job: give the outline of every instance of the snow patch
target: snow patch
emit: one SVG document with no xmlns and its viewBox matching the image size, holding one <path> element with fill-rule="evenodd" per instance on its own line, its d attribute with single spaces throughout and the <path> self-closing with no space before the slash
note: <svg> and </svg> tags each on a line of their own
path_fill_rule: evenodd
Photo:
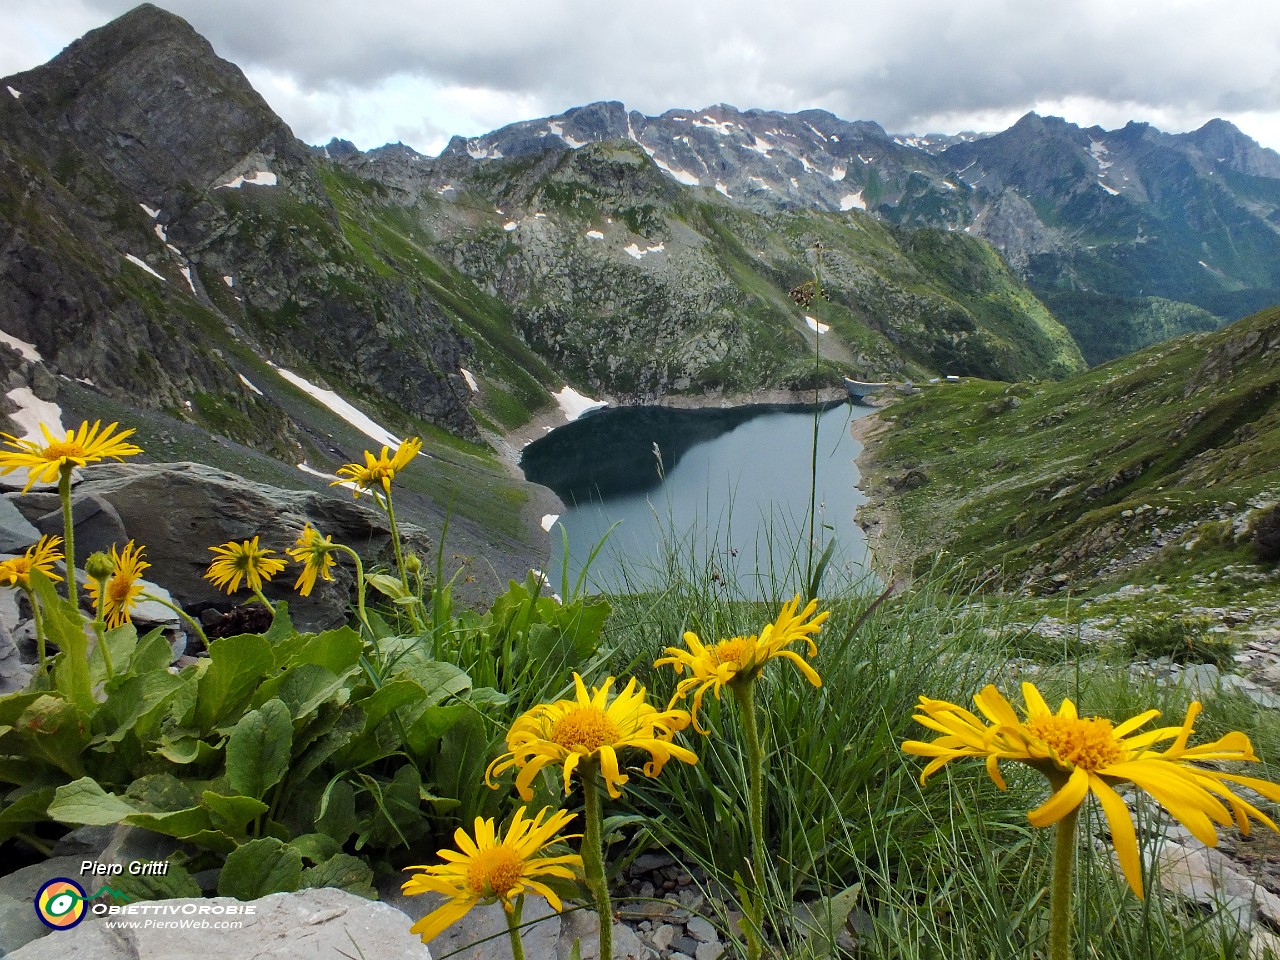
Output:
<svg viewBox="0 0 1280 960">
<path fill-rule="evenodd" d="M 750 149 L 766 157 L 768 157 L 773 149 L 776 149 L 776 147 L 760 139 L 753 134 L 753 142 L 746 146 Z"/>
<path fill-rule="evenodd" d="M 130 253 L 124 256 L 126 260 L 134 264 L 158 279 L 163 281 L 166 279 L 158 273 L 149 265 L 144 261 Z"/>
<path fill-rule="evenodd" d="M 848 211 L 854 209 L 866 210 L 866 206 L 861 189 L 855 193 L 846 194 L 841 198 L 839 206 L 841 211 Z"/>
<path fill-rule="evenodd" d="M 819 334 L 827 333 L 830 329 L 829 325 L 819 322 L 814 318 L 806 315 L 804 318 L 809 328 Z"/>
<path fill-rule="evenodd" d="M 604 407 L 608 405 L 606 401 L 594 400 L 579 393 L 567 385 L 559 392 L 553 395 L 568 421 L 575 420 L 588 411 Z"/>
<path fill-rule="evenodd" d="M 6 394 L 19 408 L 16 412 L 9 414 L 9 419 L 16 424 L 20 432 L 17 438 L 45 442 L 39 426 L 43 423 L 55 438 L 64 438 L 67 432 L 62 423 L 62 411 L 58 404 L 40 399 L 26 386 L 13 389 Z"/>
<path fill-rule="evenodd" d="M 842 164 L 836 164 L 833 168 L 829 176 L 832 181 L 837 182 L 843 180 L 847 173 L 847 166 Z"/>
<path fill-rule="evenodd" d="M 167 243 L 167 233 L 165 227 L 158 223 L 153 226 L 154 232 L 161 241 Z"/>
<path fill-rule="evenodd" d="M 451 184 L 445 184 L 436 189 L 436 193 L 439 195 L 443 195 L 448 192 L 455 191 L 456 188 Z"/>
<path fill-rule="evenodd" d="M 284 368 L 272 365 L 279 375 L 316 399 L 342 419 L 377 443 L 396 449 L 401 441 L 362 412 L 343 399 L 335 392 L 321 388 Z"/>
<path fill-rule="evenodd" d="M 678 168 L 671 167 L 659 158 L 650 150 L 646 148 L 655 164 L 679 182 L 685 185 L 696 186 L 700 184 L 700 178 L 693 174 Z"/>
<path fill-rule="evenodd" d="M 486 149 L 479 145 L 479 141 L 472 140 L 467 142 L 467 153 L 474 159 L 500 159 L 504 156 L 499 148 Z"/>
<path fill-rule="evenodd" d="M 639 260 L 649 254 L 665 251 L 665 244 L 661 242 L 655 246 L 651 246 L 644 249 L 639 248 L 637 244 L 633 242 L 624 248 L 624 252 L 636 259 Z"/>
<path fill-rule="evenodd" d="M 828 138 L 823 134 L 815 127 L 813 125 L 806 122 L 805 126 L 806 125 L 810 131 L 811 131 L 822 140 L 826 142 Z"/>
<path fill-rule="evenodd" d="M 1113 196 L 1118 196 L 1121 192 L 1111 187 L 1099 179 L 1098 184 L 1104 191 Z"/>
<path fill-rule="evenodd" d="M 20 91 L 11 86 L 7 86 L 6 88 L 11 95 L 16 99 L 20 99 L 22 95 Z"/>
<path fill-rule="evenodd" d="M 181 273 L 188 284 L 193 295 L 197 293 L 193 282 L 191 270 L 190 266 L 183 266 L 179 268 Z"/>
<path fill-rule="evenodd" d="M 1100 170 L 1105 170 L 1112 166 L 1112 162 L 1105 159 L 1109 153 L 1108 149 L 1105 144 L 1100 141 L 1090 140 L 1090 152 L 1094 159 L 1097 163 Z"/>
<path fill-rule="evenodd" d="M 772 190 L 772 188 L 763 178 L 756 176 L 752 176 L 748 179 L 754 183 L 758 184 L 761 189 L 768 190 Z"/>
<path fill-rule="evenodd" d="M 534 217 L 536 219 L 546 219 L 547 217 L 546 213 L 542 212 L 535 212 Z"/>
<path fill-rule="evenodd" d="M 234 288 L 234 278 L 230 275 L 224 275 L 222 279 L 228 288 Z"/>
<path fill-rule="evenodd" d="M 254 393 L 260 396 L 265 394 L 251 382 L 242 374 L 238 374 L 238 377 L 242 384 Z"/>
<path fill-rule="evenodd" d="M 275 173 L 264 170 L 257 170 L 247 176 L 238 176 L 228 183 L 219 185 L 214 189 L 221 189 L 225 188 L 238 189 L 245 185 L 258 186 L 278 186 L 278 178 Z"/>
<path fill-rule="evenodd" d="M 517 229 L 519 224 L 515 221 L 509 221 L 503 224 L 503 230 L 507 232 L 511 232 Z"/>
<path fill-rule="evenodd" d="M 562 124 L 555 121 L 548 121 L 548 128 L 551 134 L 561 139 L 566 145 L 575 150 L 587 145 L 588 141 L 580 141 L 571 136 L 564 133 Z"/>
<path fill-rule="evenodd" d="M 594 229 L 586 232 L 585 236 L 592 239 L 603 240 L 604 236 L 603 232 Z"/>
<path fill-rule="evenodd" d="M 474 393 L 479 393 L 479 388 L 478 383 L 474 375 L 468 370 L 464 368 L 459 368 L 461 373 L 469 388 Z"/>
<path fill-rule="evenodd" d="M 547 514 L 542 517 L 541 522 L 542 529 L 549 533 L 551 529 L 559 519 L 559 514 Z"/>
<path fill-rule="evenodd" d="M 731 196 L 727 187 L 723 182 L 717 181 L 715 185 L 715 190 L 728 198 Z"/>
<path fill-rule="evenodd" d="M 331 481 L 336 479 L 334 474 L 326 473 L 318 470 L 305 463 L 297 463 L 297 468 L 304 473 Z M 338 486 L 353 490 L 357 490 L 357 486 L 354 481 L 345 480 L 340 482 L 333 483 L 330 485 Z"/>
<path fill-rule="evenodd" d="M 728 136 L 732 135 L 733 128 L 738 125 L 729 121 L 717 121 L 713 118 L 709 116 L 704 116 L 700 119 L 692 119 L 693 125 L 714 130 L 718 134 L 722 136 Z"/>
<path fill-rule="evenodd" d="M 144 212 L 152 219 L 156 219 L 159 215 L 160 211 L 159 209 L 154 209 L 143 203 L 139 203 L 139 205 Z"/>
<path fill-rule="evenodd" d="M 36 362 L 42 361 L 42 357 L 35 345 L 8 334 L 0 331 L 0 341 L 17 350 L 25 360 Z"/>
</svg>

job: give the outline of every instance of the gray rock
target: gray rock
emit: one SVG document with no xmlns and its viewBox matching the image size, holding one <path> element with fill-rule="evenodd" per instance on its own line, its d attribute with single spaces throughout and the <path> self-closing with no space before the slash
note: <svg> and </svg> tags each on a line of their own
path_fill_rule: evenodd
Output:
<svg viewBox="0 0 1280 960">
<path fill-rule="evenodd" d="M 24 661 L 20 654 L 19 649 L 10 631 L 0 624 L 0 695 L 8 694 L 24 689 L 30 681 L 35 669 L 33 665 Z"/>
<path fill-rule="evenodd" d="M 126 905 L 153 911 L 139 919 L 153 919 L 152 928 L 124 929 L 98 918 L 24 946 L 8 956 L 14 960 L 204 960 L 210 957 L 247 958 L 258 960 L 330 960 L 342 956 L 374 958 L 378 960 L 430 960 L 430 952 L 409 930 L 404 914 L 385 904 L 366 900 L 342 890 L 328 888 L 272 895 L 245 904 L 230 898 L 161 901 Z M 183 929 L 182 919 L 199 923 L 205 916 L 184 914 L 182 909 L 249 910 L 238 929 Z M 224 915 L 207 917 L 212 922 L 236 922 Z M 174 917 L 156 912 L 164 909 L 180 911 Z"/>
<path fill-rule="evenodd" d="M 72 497 L 72 518 L 75 541 L 77 565 L 83 566 L 84 559 L 92 552 L 109 550 L 113 545 L 122 550 L 129 538 L 120 516 L 114 507 L 101 497 L 84 493 L 82 484 L 80 491 Z M 65 528 L 64 517 L 60 506 L 35 519 L 34 525 L 41 535 L 63 535 Z"/>
<path fill-rule="evenodd" d="M 21 947 L 52 931 L 39 918 L 34 909 L 34 898 L 42 885 L 53 878 L 62 877 L 77 880 L 83 857 L 62 855 L 15 871 L 0 878 L 0 957 L 10 957 Z"/>
<path fill-rule="evenodd" d="M 152 564 L 152 571 L 183 607 L 202 604 L 232 605 L 232 599 L 203 577 L 212 558 L 208 547 L 259 536 L 261 545 L 282 554 L 309 521 L 323 533 L 371 558 L 390 554 L 390 539 L 385 517 L 357 501 L 304 490 L 288 490 L 257 483 L 223 471 L 194 463 L 98 464 L 81 487 L 83 495 L 99 498 L 115 509 L 130 537 L 146 547 L 145 559 Z M 340 562 L 334 570 L 335 582 L 319 585 L 310 598 L 302 598 L 292 591 L 298 568 L 291 565 L 263 590 L 271 600 L 287 600 L 295 623 L 306 629 L 326 628 L 345 622 L 354 582 L 350 565 Z M 401 525 L 409 548 L 429 557 L 434 550 L 423 532 Z M 237 598 L 242 602 L 248 595 L 242 588 Z"/>
<path fill-rule="evenodd" d="M 22 514 L 8 498 L 0 497 L 0 552 L 9 553 L 20 553 L 40 538 L 40 532 Z"/>
<path fill-rule="evenodd" d="M 500 903 L 476 905 L 464 916 L 446 929 L 429 944 L 439 956 L 449 955 L 459 960 L 510 960 L 512 954 L 505 913 Z M 545 960 L 555 956 L 562 927 L 561 918 L 542 897 L 526 896 L 521 923 L 521 941 L 527 960 Z M 384 902 L 406 914 L 410 921 L 406 928 L 441 905 L 446 898 L 434 893 L 406 896 L 399 891 L 399 877 L 394 884 L 384 884 L 382 894 Z"/>
<path fill-rule="evenodd" d="M 660 950 L 664 951 L 670 949 L 676 939 L 678 931 L 674 925 L 664 923 L 659 925 L 650 938 L 650 942 Z"/>
<path fill-rule="evenodd" d="M 700 943 L 695 952 L 695 960 L 718 960 L 725 953 L 725 949 L 724 945 L 718 941 Z"/>
<path fill-rule="evenodd" d="M 566 960 L 570 957 L 574 942 L 578 942 L 582 960 L 595 960 L 599 951 L 599 920 L 594 908 L 587 907 L 562 914 L 561 932 L 554 956 L 559 960 Z M 613 960 L 649 960 L 650 951 L 630 927 L 622 923 L 613 923 Z M 535 960 L 531 954 L 528 960 Z M 550 955 L 542 955 L 549 960 Z"/>
<path fill-rule="evenodd" d="M 700 942 L 707 943 L 718 940 L 718 935 L 714 926 L 703 917 L 695 916 L 688 920 L 686 927 L 689 934 Z"/>
</svg>

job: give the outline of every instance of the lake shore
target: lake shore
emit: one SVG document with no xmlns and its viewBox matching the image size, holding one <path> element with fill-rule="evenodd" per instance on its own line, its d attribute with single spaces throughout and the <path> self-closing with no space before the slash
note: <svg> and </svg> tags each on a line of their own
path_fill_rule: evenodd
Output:
<svg viewBox="0 0 1280 960">
<path fill-rule="evenodd" d="M 855 460 L 860 476 L 859 486 L 867 500 L 857 511 L 854 520 L 866 535 L 873 569 L 886 583 L 894 582 L 909 583 L 911 563 L 918 551 L 906 538 L 898 513 L 885 493 L 889 482 L 888 472 L 876 458 L 878 442 L 891 427 L 891 422 L 882 415 L 884 411 L 891 402 L 876 404 L 878 412 L 853 420 L 850 427 L 852 435 L 862 448 Z"/>
</svg>

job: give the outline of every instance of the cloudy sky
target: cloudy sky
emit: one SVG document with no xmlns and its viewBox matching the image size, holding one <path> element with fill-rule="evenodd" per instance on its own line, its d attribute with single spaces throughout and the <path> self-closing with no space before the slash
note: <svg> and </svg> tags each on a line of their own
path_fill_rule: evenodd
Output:
<svg viewBox="0 0 1280 960">
<path fill-rule="evenodd" d="M 649 114 L 719 103 L 784 110 L 823 107 L 844 118 L 876 120 L 893 133 L 1004 129 L 1029 109 L 1111 129 L 1137 118 L 1171 133 L 1194 129 L 1213 117 L 1227 118 L 1264 145 L 1280 150 L 1280 4 L 1272 0 L 1072 0 L 1051 4 L 1028 0 L 903 0 L 887 3 L 781 0 L 468 0 L 448 3 L 417 0 L 164 0 L 159 4 L 187 19 L 226 58 L 234 61 L 301 139 L 318 144 L 338 135 L 365 149 L 399 139 L 427 154 L 437 154 L 452 133 L 474 136 L 513 121 L 554 114 L 589 101 L 612 99 Z M 44 63 L 77 37 L 133 7 L 133 0 L 4 0 L 0 8 L 0 77 Z"/>
</svg>

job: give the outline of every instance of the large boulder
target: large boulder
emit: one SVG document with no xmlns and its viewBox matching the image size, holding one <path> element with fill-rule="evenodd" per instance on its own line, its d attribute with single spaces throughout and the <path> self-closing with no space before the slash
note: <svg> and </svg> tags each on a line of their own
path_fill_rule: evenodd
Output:
<svg viewBox="0 0 1280 960">
<path fill-rule="evenodd" d="M 76 489 L 74 503 L 86 498 L 107 505 L 119 518 L 127 537 L 144 546 L 148 578 L 165 587 L 176 602 L 190 609 L 215 605 L 225 608 L 251 597 L 244 587 L 232 598 L 203 577 L 214 557 L 209 547 L 259 536 L 261 545 L 282 557 L 309 522 L 322 533 L 356 550 L 369 564 L 392 555 L 389 526 L 384 515 L 365 504 L 371 502 L 304 490 L 289 490 L 255 482 L 199 463 L 100 463 Z M 351 565 L 339 557 L 334 583 L 318 583 L 310 598 L 301 598 L 292 588 L 302 567 L 292 563 L 264 589 L 269 600 L 287 599 L 294 622 L 305 629 L 321 629 L 346 622 L 355 581 Z M 430 556 L 430 541 L 421 529 L 401 526 L 407 544 L 424 556 Z M 33 494 L 13 500 L 22 511 L 45 509 L 49 494 Z M 82 563 L 85 555 L 77 549 L 77 559 Z"/>
<path fill-rule="evenodd" d="M 380 960 L 432 960 L 429 950 L 409 930 L 410 920 L 397 909 L 332 887 L 271 895 L 246 903 L 229 898 L 160 901 L 124 905 L 135 910 L 137 916 L 87 919 L 69 930 L 52 933 L 7 955 L 12 960 L 204 960 L 211 957 L 252 958 L 259 960 L 330 960 L 341 956 L 373 958 Z M 125 920 L 136 922 L 136 928 L 126 928 Z"/>
</svg>

